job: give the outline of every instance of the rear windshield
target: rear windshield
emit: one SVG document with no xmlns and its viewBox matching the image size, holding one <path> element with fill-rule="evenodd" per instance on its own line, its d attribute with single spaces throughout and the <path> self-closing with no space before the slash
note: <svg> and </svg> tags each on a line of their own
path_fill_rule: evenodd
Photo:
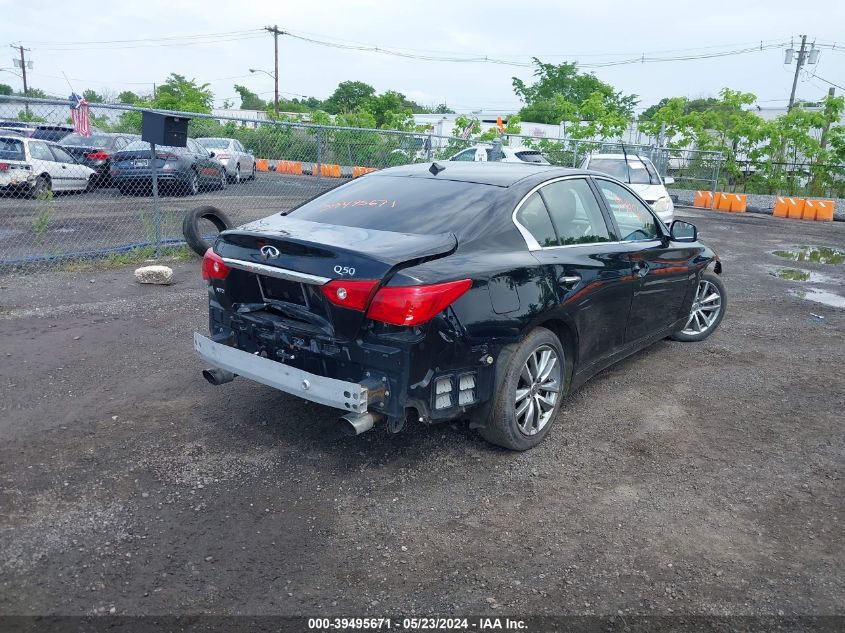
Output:
<svg viewBox="0 0 845 633">
<path fill-rule="evenodd" d="M 541 152 L 537 151 L 520 151 L 515 154 L 519 159 L 525 162 L 543 164 L 548 164 L 548 162 Z"/>
<path fill-rule="evenodd" d="M 299 219 L 359 228 L 416 234 L 461 233 L 461 229 L 479 218 L 480 213 L 490 207 L 492 201 L 502 189 L 495 186 L 430 178 L 375 176 L 365 176 L 328 192 L 304 204 L 289 214 Z"/>
<path fill-rule="evenodd" d="M 221 138 L 201 138 L 196 141 L 201 145 L 206 148 L 213 149 L 224 149 L 228 148 L 229 144 L 229 140 Z"/>
<path fill-rule="evenodd" d="M 2 137 L 0 140 L 0 159 L 13 160 L 24 160 L 24 145 L 22 141 L 14 138 Z"/>
<path fill-rule="evenodd" d="M 142 140 L 137 140 L 130 142 L 121 152 L 144 151 L 150 152 L 151 148 L 150 143 Z M 182 153 L 186 151 L 186 148 L 182 147 L 176 147 L 157 145 L 155 150 L 165 150 L 177 153 Z"/>
<path fill-rule="evenodd" d="M 660 184 L 659 178 L 652 168 L 637 157 L 629 157 L 627 161 L 627 168 L 624 156 L 617 159 L 613 158 L 595 158 L 590 160 L 589 165 L 589 169 L 607 174 L 623 182 L 634 184 Z"/>
<path fill-rule="evenodd" d="M 67 146 L 79 146 L 88 147 L 105 148 L 109 146 L 112 139 L 112 137 L 101 135 L 95 135 L 84 137 L 74 133 L 65 137 L 60 141 L 60 145 Z"/>
</svg>

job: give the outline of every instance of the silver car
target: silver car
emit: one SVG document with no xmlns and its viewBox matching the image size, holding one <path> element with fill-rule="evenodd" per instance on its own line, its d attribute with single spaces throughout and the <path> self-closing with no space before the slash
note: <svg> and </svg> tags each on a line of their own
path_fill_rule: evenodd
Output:
<svg viewBox="0 0 845 633">
<path fill-rule="evenodd" d="M 237 183 L 247 180 L 254 180 L 256 175 L 255 157 L 246 150 L 240 141 L 231 138 L 207 137 L 196 139 L 197 143 L 206 148 L 225 168 L 229 181 Z"/>
</svg>

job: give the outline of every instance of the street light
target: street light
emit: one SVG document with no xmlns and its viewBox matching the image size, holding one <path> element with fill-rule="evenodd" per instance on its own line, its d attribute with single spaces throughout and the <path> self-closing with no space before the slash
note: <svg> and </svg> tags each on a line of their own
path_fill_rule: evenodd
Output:
<svg viewBox="0 0 845 633">
<path fill-rule="evenodd" d="M 273 79 L 275 83 L 274 104 L 274 112 L 276 117 L 278 118 L 279 112 L 278 89 L 278 79 L 277 75 L 271 72 L 261 69 L 257 69 L 249 68 L 250 73 L 262 73 L 267 75 Z"/>
</svg>

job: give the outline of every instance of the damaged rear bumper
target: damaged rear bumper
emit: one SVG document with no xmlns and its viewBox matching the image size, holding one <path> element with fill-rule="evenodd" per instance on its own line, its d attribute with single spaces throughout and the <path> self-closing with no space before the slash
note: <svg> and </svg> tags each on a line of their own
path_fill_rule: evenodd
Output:
<svg viewBox="0 0 845 633">
<path fill-rule="evenodd" d="M 301 398 L 349 412 L 362 413 L 367 411 L 369 396 L 368 388 L 364 385 L 321 376 L 254 354 L 216 342 L 195 332 L 194 337 L 194 347 L 199 357 L 214 366 Z"/>
</svg>

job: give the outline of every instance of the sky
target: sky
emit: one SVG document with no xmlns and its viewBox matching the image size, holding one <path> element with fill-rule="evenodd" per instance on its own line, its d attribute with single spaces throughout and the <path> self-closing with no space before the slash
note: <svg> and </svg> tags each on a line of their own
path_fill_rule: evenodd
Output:
<svg viewBox="0 0 845 633">
<path fill-rule="evenodd" d="M 236 0 L 108 2 L 85 5 L 64 1 L 0 0 L 0 45 L 7 55 L 0 57 L 0 81 L 21 90 L 21 79 L 10 72 L 16 51 L 8 45 L 24 45 L 34 66 L 29 73 L 29 85 L 63 97 L 73 90 L 148 92 L 173 72 L 210 84 L 218 108 L 227 99 L 239 103 L 232 85 L 241 83 L 268 100 L 273 100 L 273 78 L 248 69 L 273 70 L 273 37 L 262 28 L 271 24 L 300 37 L 279 37 L 279 78 L 282 97 L 305 95 L 327 98 L 341 80 L 361 80 L 380 91 L 394 89 L 427 106 L 445 102 L 456 111 L 509 112 L 521 107 L 511 85 L 513 75 L 530 81 L 532 68 L 490 63 L 423 60 L 327 46 L 304 41 L 303 37 L 337 44 L 385 48 L 415 55 L 457 58 L 485 57 L 525 64 L 533 55 L 548 63 L 575 62 L 625 93 L 639 95 L 641 109 L 667 96 L 708 97 L 727 87 L 756 94 L 761 107 L 786 106 L 795 66 L 784 65 L 784 50 L 791 40 L 797 49 L 801 34 L 823 46 L 817 65 L 803 67 L 796 97 L 813 101 L 826 94 L 831 82 L 845 87 L 845 3 L 834 0 L 795 1 L 719 0 L 691 3 L 680 0 L 638 2 L 611 0 L 562 2 L 367 0 Z M 639 58 L 695 57 L 756 47 L 752 52 L 700 59 L 638 63 L 592 68 L 586 65 Z"/>
</svg>

